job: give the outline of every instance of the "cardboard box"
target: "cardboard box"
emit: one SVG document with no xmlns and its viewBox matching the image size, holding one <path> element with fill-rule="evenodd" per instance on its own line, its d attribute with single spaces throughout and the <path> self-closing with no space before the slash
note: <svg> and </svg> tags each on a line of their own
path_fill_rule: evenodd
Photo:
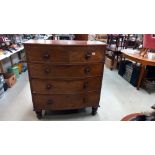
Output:
<svg viewBox="0 0 155 155">
<path fill-rule="evenodd" d="M 106 56 L 105 63 L 106 67 L 112 69 L 110 70 L 118 68 L 117 67 L 117 63 L 115 59 L 113 63 L 113 60 L 107 57 Z"/>
<path fill-rule="evenodd" d="M 3 75 L 6 82 L 9 88 L 11 88 L 16 82 L 16 75 L 12 73 L 4 73 L 4 75 Z"/>
</svg>

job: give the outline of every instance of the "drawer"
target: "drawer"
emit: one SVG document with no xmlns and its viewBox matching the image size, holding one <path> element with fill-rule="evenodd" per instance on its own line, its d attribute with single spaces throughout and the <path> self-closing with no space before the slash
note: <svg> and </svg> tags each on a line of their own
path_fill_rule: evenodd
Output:
<svg viewBox="0 0 155 155">
<path fill-rule="evenodd" d="M 70 62 L 78 62 L 76 63 L 81 62 L 103 62 L 105 59 L 105 47 L 97 47 L 91 46 L 85 47 L 85 46 L 83 47 L 76 47 L 68 49 L 69 52 L 70 50 L 70 59 L 69 57 Z"/>
<path fill-rule="evenodd" d="M 43 46 L 33 46 L 31 47 L 27 47 L 25 48 L 26 54 L 28 61 L 33 62 L 53 62 L 57 63 L 62 62 L 69 62 L 69 52 L 65 49 L 63 47 L 59 47 Z"/>
<path fill-rule="evenodd" d="M 86 65 L 60 65 L 42 64 L 30 63 L 29 66 L 29 71 L 31 78 L 43 78 L 47 79 L 56 78 L 74 78 L 76 77 L 81 78 L 93 76 L 102 76 L 103 70 L 103 63 L 99 63 Z"/>
<path fill-rule="evenodd" d="M 35 110 L 43 109 L 44 110 L 57 110 L 72 109 L 76 109 L 88 107 L 94 106 L 98 106 L 99 104 L 99 99 L 100 93 L 98 92 L 93 92 L 85 94 L 65 95 L 45 95 L 33 94 L 33 98 L 34 106 Z"/>
<path fill-rule="evenodd" d="M 77 80 L 48 80 L 32 79 L 31 82 L 32 91 L 33 93 L 46 94 L 70 94 L 83 92 L 87 91 L 100 90 L 101 86 L 101 83 L 102 77 L 95 77 L 97 78 L 92 78 Z"/>
<path fill-rule="evenodd" d="M 34 46 L 30 48 L 26 47 L 27 59 L 31 62 L 48 62 L 59 63 L 68 62 L 73 63 L 90 62 L 99 62 L 104 61 L 105 53 L 105 48 L 104 46 L 98 47 L 91 46 L 85 47 L 87 46 L 79 47 L 55 47 L 45 46 L 47 47 L 41 46 Z"/>
</svg>

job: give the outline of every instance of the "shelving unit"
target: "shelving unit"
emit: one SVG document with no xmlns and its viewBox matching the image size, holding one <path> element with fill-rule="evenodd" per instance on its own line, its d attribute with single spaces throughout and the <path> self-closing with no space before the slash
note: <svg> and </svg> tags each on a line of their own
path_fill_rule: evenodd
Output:
<svg viewBox="0 0 155 155">
<path fill-rule="evenodd" d="M 12 67 L 14 65 L 13 61 L 12 56 L 17 53 L 18 54 L 18 58 L 21 59 L 21 53 L 24 49 L 24 46 L 23 45 L 16 50 L 12 51 L 12 54 L 11 52 L 7 52 L 7 54 L 0 55 L 0 66 L 1 72 L 4 72 L 4 69 L 2 60 L 7 59 L 7 57 L 10 61 Z"/>
</svg>

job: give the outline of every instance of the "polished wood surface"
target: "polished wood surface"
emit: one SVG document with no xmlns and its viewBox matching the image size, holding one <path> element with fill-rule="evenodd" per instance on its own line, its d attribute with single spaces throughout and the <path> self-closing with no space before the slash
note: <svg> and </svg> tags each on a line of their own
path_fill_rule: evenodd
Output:
<svg viewBox="0 0 155 155">
<path fill-rule="evenodd" d="M 99 63 L 86 65 L 82 64 L 76 65 L 68 65 L 66 64 L 62 65 L 52 64 L 54 65 L 48 64 L 44 64 L 30 63 L 29 70 L 30 75 L 32 78 L 36 78 L 38 77 L 42 79 L 47 78 L 45 79 L 60 78 L 78 78 L 83 77 L 81 78 L 87 77 L 98 76 L 102 76 L 103 67 L 103 63 Z"/>
<path fill-rule="evenodd" d="M 47 110 L 51 109 L 58 110 L 76 109 L 88 107 L 93 106 L 98 106 L 99 98 L 100 93 L 95 91 L 93 92 L 82 93 L 74 94 L 57 94 L 47 95 L 37 94 L 33 94 L 34 104 L 34 108 L 37 109 L 43 109 Z"/>
<path fill-rule="evenodd" d="M 33 103 L 34 109 L 36 113 L 38 118 L 42 118 L 42 110 L 55 110 L 74 109 L 78 109 L 88 107 L 92 107 L 92 114 L 95 115 L 99 105 L 101 87 L 102 85 L 102 79 L 104 67 L 105 53 L 106 45 L 99 42 L 75 41 L 58 41 L 54 42 L 52 41 L 48 41 L 44 43 L 44 41 L 32 41 L 32 40 L 24 44 L 28 63 L 28 69 Z"/>
<path fill-rule="evenodd" d="M 155 60 L 148 59 L 147 56 L 145 57 L 140 56 L 140 54 L 130 54 L 126 52 L 122 52 L 125 57 L 134 61 L 135 61 L 144 65 L 155 66 Z"/>
<path fill-rule="evenodd" d="M 102 76 L 98 76 L 100 77 L 87 78 L 81 79 L 66 79 L 60 80 L 62 79 L 49 80 L 33 79 L 31 80 L 32 90 L 33 93 L 42 94 L 68 94 L 85 93 L 83 92 L 88 91 L 99 90 L 101 86 L 102 80 Z"/>
<path fill-rule="evenodd" d="M 26 45 L 37 44 L 37 45 L 41 44 L 45 46 L 47 45 L 54 46 L 89 46 L 87 45 L 91 46 L 94 46 L 99 45 L 97 46 L 102 45 L 100 46 L 106 45 L 105 43 L 98 41 L 84 41 L 78 40 L 80 41 L 75 40 L 77 41 L 71 40 L 29 40 L 25 42 L 24 41 L 24 45 L 28 44 Z"/>
<path fill-rule="evenodd" d="M 145 73 L 145 70 L 146 66 L 155 66 L 155 60 L 148 59 L 147 56 L 143 57 L 139 54 L 131 54 L 126 51 L 127 52 L 123 52 L 122 50 L 123 57 L 124 57 L 131 60 L 141 64 L 141 68 L 139 77 L 137 87 L 138 91 L 140 87 Z"/>
<path fill-rule="evenodd" d="M 102 46 L 97 47 L 91 46 L 84 46 L 72 47 L 68 46 L 64 48 L 65 47 L 54 47 L 52 46 L 46 47 L 46 51 L 44 46 L 36 46 L 28 48 L 27 49 L 27 59 L 31 62 L 43 62 L 60 63 L 69 63 L 69 62 L 73 63 L 94 62 L 102 62 L 104 61 L 103 48 Z"/>
</svg>

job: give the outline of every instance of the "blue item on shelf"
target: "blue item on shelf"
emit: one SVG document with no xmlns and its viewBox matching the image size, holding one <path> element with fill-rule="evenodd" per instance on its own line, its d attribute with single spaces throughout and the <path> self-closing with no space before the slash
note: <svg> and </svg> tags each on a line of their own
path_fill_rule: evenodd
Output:
<svg viewBox="0 0 155 155">
<path fill-rule="evenodd" d="M 25 72 L 27 70 L 27 66 L 23 65 L 22 70 L 22 72 Z"/>
</svg>

